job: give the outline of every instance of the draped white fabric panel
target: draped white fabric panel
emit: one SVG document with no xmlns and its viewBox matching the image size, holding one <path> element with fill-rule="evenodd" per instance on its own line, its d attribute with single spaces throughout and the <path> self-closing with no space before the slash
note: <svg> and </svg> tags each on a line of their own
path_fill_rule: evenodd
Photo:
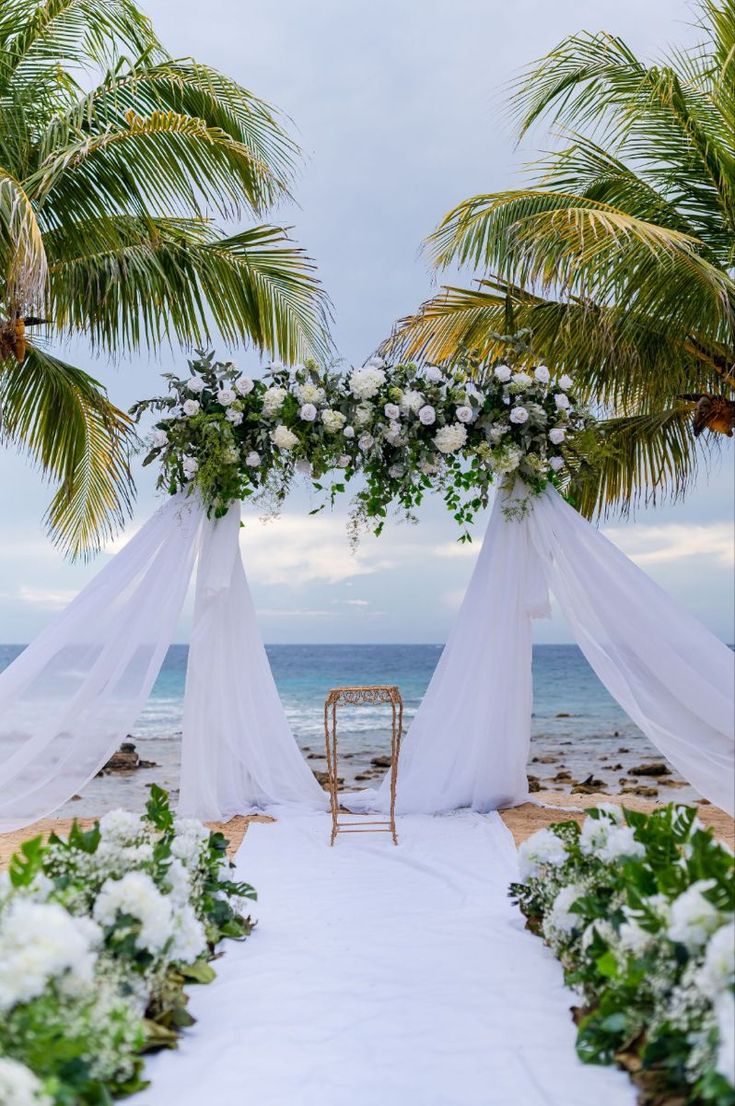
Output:
<svg viewBox="0 0 735 1106">
<path fill-rule="evenodd" d="M 573 629 L 578 644 L 603 684 L 649 739 L 702 795 L 731 814 L 735 813 L 735 657 L 732 651 L 678 604 L 625 555 L 563 500 L 551 487 L 536 502 L 525 524 L 544 566 L 550 588 Z"/>
<path fill-rule="evenodd" d="M 180 813 L 210 820 L 222 820 L 256 807 L 294 804 L 323 810 L 327 805 L 326 795 L 313 776 L 294 740 L 277 691 L 259 629 L 244 570 L 239 544 L 240 510 L 239 502 L 220 520 L 207 520 L 203 527 L 187 673 L 183 731 Z"/>
<path fill-rule="evenodd" d="M 58 808 L 96 774 L 132 727 L 148 696 L 169 646 L 191 574 L 203 509 L 197 500 L 176 496 L 167 501 L 123 549 L 0 676 L 0 830 L 5 831 L 26 825 Z"/>
<path fill-rule="evenodd" d="M 532 618 L 549 614 L 548 597 L 541 566 L 524 523 L 507 522 L 501 509 L 511 501 L 498 495 L 466 595 L 428 689 L 404 740 L 400 758 L 396 809 L 402 813 L 442 812 L 464 807 L 486 811 L 523 802 L 528 796 L 526 769 L 529 751 L 532 707 Z M 352 810 L 387 809 L 389 798 L 387 776 L 377 790 L 352 794 L 347 801 Z"/>
</svg>

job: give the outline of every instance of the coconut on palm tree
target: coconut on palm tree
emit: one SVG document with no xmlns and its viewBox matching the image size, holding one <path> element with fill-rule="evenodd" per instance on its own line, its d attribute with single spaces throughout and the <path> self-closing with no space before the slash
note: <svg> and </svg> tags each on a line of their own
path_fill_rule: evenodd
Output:
<svg viewBox="0 0 735 1106">
<path fill-rule="evenodd" d="M 641 496 L 684 492 L 713 431 L 732 435 L 735 379 L 735 10 L 734 0 L 703 0 L 700 7 L 701 44 L 686 52 L 675 50 L 657 64 L 644 64 L 621 39 L 605 33 L 570 36 L 526 72 L 514 88 L 513 102 L 521 136 L 545 116 L 559 129 L 564 142 L 538 165 L 529 188 L 470 197 L 448 213 L 429 240 L 435 266 L 468 265 L 481 276 L 475 288 L 447 287 L 399 324 L 390 344 L 402 354 L 444 361 L 502 358 L 508 333 L 530 330 L 535 355 L 573 376 L 580 391 L 598 404 L 604 416 L 589 464 L 580 467 L 576 492 L 579 506 L 588 512 L 615 502 L 625 507 Z"/>
<path fill-rule="evenodd" d="M 291 242 L 284 228 L 258 224 L 226 235 L 224 222 L 254 223 L 286 193 L 298 150 L 277 115 L 267 104 L 223 74 L 191 59 L 173 59 L 158 41 L 150 22 L 130 0 L 0 0 L 0 440 L 23 448 L 58 487 L 47 514 L 51 532 L 72 554 L 90 549 L 123 518 L 130 504 L 129 422 L 90 375 L 49 353 L 49 341 L 84 334 L 99 353 L 115 356 L 168 341 L 204 345 L 212 329 L 233 345 L 245 340 L 292 361 L 328 346 L 324 297 L 308 256 Z"/>
</svg>

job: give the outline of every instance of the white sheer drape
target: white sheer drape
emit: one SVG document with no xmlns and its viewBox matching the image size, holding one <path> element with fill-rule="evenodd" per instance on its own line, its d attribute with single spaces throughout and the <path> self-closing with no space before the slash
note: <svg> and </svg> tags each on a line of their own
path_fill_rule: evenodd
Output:
<svg viewBox="0 0 735 1106">
<path fill-rule="evenodd" d="M 180 813 L 219 821 L 259 806 L 296 804 L 324 810 L 328 800 L 296 745 L 277 691 L 259 630 L 239 547 L 240 508 L 239 502 L 220 520 L 207 520 L 203 527 L 187 673 L 183 731 Z"/>
<path fill-rule="evenodd" d="M 525 769 L 530 739 L 531 699 L 531 615 L 543 613 L 547 587 L 557 598 L 580 647 L 603 684 L 658 749 L 702 795 L 731 814 L 735 807 L 735 658 L 732 652 L 561 498 L 554 488 L 547 488 L 522 519 L 504 517 L 505 497 L 497 496 L 487 532 L 464 602 L 421 706 L 409 728 L 400 761 L 396 809 L 403 812 L 432 813 L 467 806 L 483 811 L 522 802 L 527 796 Z M 352 810 L 385 810 L 389 801 L 387 777 L 377 789 L 348 797 Z"/>
<path fill-rule="evenodd" d="M 0 676 L 0 831 L 21 827 L 57 809 L 96 774 L 129 731 L 145 703 L 170 643 L 190 578 L 203 511 L 197 500 L 176 496 L 166 502 L 124 548 Z"/>
<path fill-rule="evenodd" d="M 537 501 L 526 523 L 553 592 L 585 656 L 606 688 L 655 746 L 702 795 L 731 814 L 735 813 L 735 657 L 732 651 L 670 597 L 635 564 L 550 488 Z"/>
</svg>

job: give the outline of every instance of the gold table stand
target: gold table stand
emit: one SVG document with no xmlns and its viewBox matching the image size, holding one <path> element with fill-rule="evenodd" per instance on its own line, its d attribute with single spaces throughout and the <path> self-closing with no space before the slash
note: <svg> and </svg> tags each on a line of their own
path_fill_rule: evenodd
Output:
<svg viewBox="0 0 735 1106">
<path fill-rule="evenodd" d="M 377 686 L 350 686 L 331 689 L 325 701 L 324 717 L 328 782 L 332 820 L 330 845 L 334 845 L 337 833 L 362 832 L 390 832 L 395 846 L 398 842 L 395 821 L 395 808 L 398 762 L 403 724 L 403 702 L 397 686 L 381 685 Z M 356 821 L 341 821 L 338 784 L 337 708 L 339 704 L 352 705 L 385 703 L 391 706 L 392 729 L 391 734 L 390 801 L 389 816 L 388 820 L 369 820 L 362 818 Z"/>
</svg>

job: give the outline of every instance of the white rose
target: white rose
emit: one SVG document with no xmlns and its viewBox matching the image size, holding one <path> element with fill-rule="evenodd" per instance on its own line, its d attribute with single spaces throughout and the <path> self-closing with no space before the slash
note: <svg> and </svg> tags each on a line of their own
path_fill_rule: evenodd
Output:
<svg viewBox="0 0 735 1106">
<path fill-rule="evenodd" d="M 421 423 L 426 426 L 429 426 L 434 424 L 436 420 L 436 412 L 433 406 L 426 404 L 419 409 L 418 416 Z"/>
<path fill-rule="evenodd" d="M 237 394 L 233 389 L 227 388 L 222 388 L 217 392 L 216 397 L 219 403 L 223 406 L 228 407 L 237 400 Z"/>
<path fill-rule="evenodd" d="M 158 429 L 152 433 L 151 440 L 152 446 L 158 448 L 164 446 L 168 443 L 168 436 L 165 431 Z"/>
<path fill-rule="evenodd" d="M 521 406 L 516 406 L 511 409 L 509 416 L 510 421 L 515 424 L 524 424 L 528 419 L 529 415 L 525 407 Z"/>
<path fill-rule="evenodd" d="M 237 426 L 241 424 L 243 420 L 243 412 L 231 407 L 226 412 L 225 417 L 228 422 L 235 426 Z"/>
<path fill-rule="evenodd" d="M 362 404 L 355 410 L 355 422 L 358 427 L 366 425 L 372 420 L 373 412 L 371 408 L 368 405 Z"/>
<path fill-rule="evenodd" d="M 572 908 L 578 899 L 584 894 L 584 890 L 576 885 L 571 884 L 564 887 L 559 891 L 543 924 L 544 932 L 550 931 L 564 934 L 568 934 L 580 926 L 582 921 L 580 915 L 573 912 Z"/>
<path fill-rule="evenodd" d="M 271 434 L 271 438 L 275 446 L 280 449 L 288 451 L 293 449 L 298 443 L 299 438 L 284 425 L 278 425 Z"/>
<path fill-rule="evenodd" d="M 494 375 L 500 382 L 505 383 L 511 379 L 512 371 L 510 367 L 506 365 L 500 365 L 495 367 L 494 371 Z"/>
<path fill-rule="evenodd" d="M 355 429 L 350 425 L 346 425 L 343 430 L 343 434 L 346 439 L 353 439 L 355 435 Z"/>
<path fill-rule="evenodd" d="M 399 479 L 405 475 L 405 467 L 400 464 L 395 464 L 389 467 L 388 474 L 392 479 Z"/>
<path fill-rule="evenodd" d="M 252 449 L 247 455 L 245 459 L 245 464 L 249 467 L 259 467 L 261 462 L 260 454 L 256 451 Z"/>
<path fill-rule="evenodd" d="M 371 434 L 367 433 L 363 433 L 358 440 L 358 445 L 361 451 L 366 452 L 371 449 L 374 444 L 375 440 Z"/>
<path fill-rule="evenodd" d="M 251 393 L 254 387 L 254 382 L 250 377 L 240 376 L 235 382 L 235 388 L 239 395 L 244 397 Z"/>
<path fill-rule="evenodd" d="M 279 360 L 272 360 L 269 365 L 269 369 L 271 373 L 277 373 L 283 371 L 285 366 L 283 362 Z"/>
<path fill-rule="evenodd" d="M 346 418 L 342 413 L 329 409 L 322 411 L 322 421 L 326 430 L 330 433 L 336 433 L 345 426 Z"/>
<path fill-rule="evenodd" d="M 184 457 L 182 463 L 182 468 L 185 475 L 189 478 L 193 477 L 198 470 L 198 461 L 192 457 Z"/>
<path fill-rule="evenodd" d="M 700 880 L 693 884 L 673 901 L 671 905 L 668 935 L 672 941 L 683 944 L 691 950 L 702 948 L 707 942 L 711 934 L 721 926 L 722 917 L 716 906 L 704 897 L 703 892 L 709 890 L 715 883 L 710 880 Z"/>
<path fill-rule="evenodd" d="M 305 403 L 301 406 L 299 414 L 302 420 L 309 422 L 315 421 L 317 414 L 317 407 L 312 403 Z"/>
<path fill-rule="evenodd" d="M 534 376 L 537 381 L 544 384 L 549 383 L 550 379 L 550 371 L 545 365 L 540 365 L 534 371 Z"/>
<path fill-rule="evenodd" d="M 465 424 L 470 424 L 473 420 L 474 414 L 472 408 L 466 404 L 457 408 L 456 413 L 456 417 L 458 421 Z"/>
<path fill-rule="evenodd" d="M 286 388 L 275 386 L 267 389 L 263 398 L 263 413 L 266 415 L 273 415 L 281 408 L 287 395 Z"/>
<path fill-rule="evenodd" d="M 557 393 L 554 397 L 555 404 L 558 410 L 567 410 L 571 407 L 569 398 L 563 393 Z"/>
<path fill-rule="evenodd" d="M 532 383 L 532 379 L 530 375 L 521 371 L 519 371 L 512 374 L 513 383 L 520 388 L 526 388 Z"/>
<path fill-rule="evenodd" d="M 573 380 L 569 375 L 565 374 L 558 379 L 557 383 L 558 387 L 565 391 L 570 390 L 573 386 Z"/>
<path fill-rule="evenodd" d="M 423 459 L 419 463 L 419 470 L 425 475 L 433 475 L 439 472 L 439 466 L 433 462 Z"/>
<path fill-rule="evenodd" d="M 198 394 L 202 392 L 206 386 L 204 380 L 198 376 L 193 376 L 187 383 L 187 390 L 195 394 Z"/>
<path fill-rule="evenodd" d="M 550 430 L 548 436 L 553 445 L 558 445 L 565 440 L 566 432 L 562 427 L 555 427 Z"/>
<path fill-rule="evenodd" d="M 387 403 L 384 407 L 384 413 L 387 418 L 392 421 L 398 420 L 401 414 L 399 406 L 393 403 Z"/>
<path fill-rule="evenodd" d="M 560 456 L 552 456 L 549 461 L 549 465 L 554 472 L 560 471 L 565 465 L 564 459 Z"/>
<path fill-rule="evenodd" d="M 200 409 L 200 404 L 197 400 L 187 399 L 183 405 L 183 411 L 186 416 L 192 417 L 199 413 Z"/>
<path fill-rule="evenodd" d="M 401 438 L 402 429 L 400 423 L 393 421 L 389 422 L 389 423 L 385 433 L 386 440 L 391 444 L 396 444 Z"/>
<path fill-rule="evenodd" d="M 439 428 L 434 437 L 434 442 L 437 449 L 442 453 L 447 454 L 455 452 L 465 444 L 467 436 L 467 432 L 465 426 L 459 423 Z"/>
<path fill-rule="evenodd" d="M 406 410 L 414 414 L 424 405 L 424 397 L 420 391 L 414 390 L 406 390 L 401 401 L 401 406 Z"/>
<path fill-rule="evenodd" d="M 444 378 L 441 370 L 434 366 L 428 366 L 425 370 L 425 378 L 432 383 L 438 383 L 442 382 Z"/>
</svg>

